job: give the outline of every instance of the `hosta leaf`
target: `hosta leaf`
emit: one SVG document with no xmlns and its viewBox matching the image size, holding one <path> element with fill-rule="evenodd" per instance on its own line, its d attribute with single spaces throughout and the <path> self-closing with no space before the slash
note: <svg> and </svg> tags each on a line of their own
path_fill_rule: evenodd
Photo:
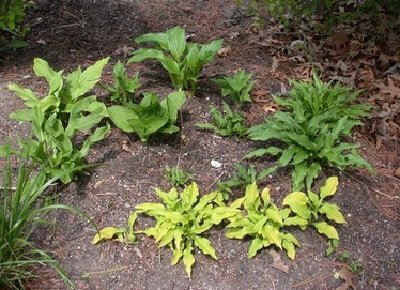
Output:
<svg viewBox="0 0 400 290">
<path fill-rule="evenodd" d="M 196 71 L 201 64 L 200 61 L 200 55 L 198 45 L 193 45 L 189 50 L 186 59 L 187 63 L 189 67 L 192 71 Z"/>
<path fill-rule="evenodd" d="M 313 162 L 308 168 L 306 176 L 306 185 L 307 189 L 311 189 L 313 181 L 318 177 L 319 173 L 322 169 L 321 165 L 319 163 Z"/>
<path fill-rule="evenodd" d="M 308 198 L 306 194 L 302 192 L 294 192 L 285 197 L 282 203 L 282 205 L 286 205 L 297 204 L 306 205 L 308 201 Z"/>
<path fill-rule="evenodd" d="M 284 167 L 288 165 L 291 161 L 294 155 L 297 151 L 297 148 L 294 146 L 289 146 L 287 149 L 283 150 L 283 151 L 278 161 L 279 166 Z"/>
<path fill-rule="evenodd" d="M 163 53 L 159 50 L 155 49 L 142 48 L 135 50 L 133 53 L 133 57 L 131 57 L 128 61 L 128 63 L 135 62 L 140 62 L 147 59 L 160 59 L 164 57 Z"/>
<path fill-rule="evenodd" d="M 25 109 L 23 109 L 15 111 L 10 114 L 10 117 L 15 120 L 22 122 L 27 122 L 32 121 L 33 115 L 33 109 L 29 108 Z"/>
<path fill-rule="evenodd" d="M 114 227 L 106 227 L 98 232 L 94 237 L 92 241 L 92 244 L 96 244 L 101 241 L 115 239 L 115 236 L 117 236 L 118 241 L 123 242 L 123 238 L 126 231 L 124 228 Z"/>
<path fill-rule="evenodd" d="M 261 232 L 262 236 L 271 243 L 276 245 L 276 246 L 280 248 L 282 247 L 281 242 L 280 233 L 278 229 L 270 225 L 266 225 Z"/>
<path fill-rule="evenodd" d="M 207 239 L 203 238 L 199 236 L 195 236 L 194 240 L 195 244 L 203 253 L 203 254 L 211 256 L 213 259 L 217 259 L 216 253 L 214 248 L 212 247 L 211 242 Z"/>
<path fill-rule="evenodd" d="M 90 147 L 96 142 L 101 140 L 104 139 L 109 132 L 110 130 L 110 125 L 107 123 L 105 126 L 96 128 L 96 129 L 92 135 L 91 135 L 83 142 L 81 150 L 80 149 L 79 153 L 81 157 L 85 157 L 89 152 Z"/>
<path fill-rule="evenodd" d="M 179 75 L 180 73 L 180 68 L 178 63 L 172 59 L 167 57 L 161 57 L 163 58 L 159 58 L 159 60 L 160 62 L 167 71 L 172 74 Z M 179 89 L 182 89 L 180 86 Z"/>
<path fill-rule="evenodd" d="M 134 130 L 129 121 L 133 119 L 137 119 L 138 117 L 134 111 L 130 109 L 123 106 L 112 106 L 108 108 L 108 110 L 109 116 L 112 122 L 119 128 L 125 132 L 130 133 L 134 132 Z"/>
<path fill-rule="evenodd" d="M 252 240 L 248 250 L 248 258 L 252 258 L 252 257 L 256 256 L 258 251 L 263 248 L 263 240 L 257 237 L 256 238 Z"/>
<path fill-rule="evenodd" d="M 242 205 L 245 199 L 244 197 L 240 198 L 239 198 L 232 202 L 233 203 L 229 206 L 232 208 L 239 209 L 241 206 L 242 208 Z"/>
<path fill-rule="evenodd" d="M 287 133 L 289 134 L 285 135 L 305 149 L 310 151 L 314 151 L 318 148 L 317 144 L 316 144 L 309 139 L 306 135 L 295 134 Z"/>
<path fill-rule="evenodd" d="M 186 272 L 190 278 L 191 272 L 191 268 L 192 266 L 195 262 L 195 258 L 193 254 L 192 253 L 193 248 L 189 242 L 189 245 L 188 243 L 183 251 L 183 264 L 184 262 Z"/>
<path fill-rule="evenodd" d="M 322 201 L 325 197 L 333 196 L 336 192 L 338 184 L 338 178 L 336 177 L 331 177 L 327 179 L 325 183 L 320 189 L 320 195 Z"/>
<path fill-rule="evenodd" d="M 158 241 L 159 243 L 159 247 L 162 247 L 170 244 L 173 240 L 175 231 L 174 229 L 169 229 L 166 234 L 162 236 L 162 238 Z"/>
<path fill-rule="evenodd" d="M 240 213 L 240 211 L 236 209 L 228 207 L 217 207 L 212 211 L 211 220 L 214 225 L 216 225 L 220 224 L 223 219 L 227 219 L 239 213 Z"/>
<path fill-rule="evenodd" d="M 242 231 L 242 228 L 230 228 L 226 233 L 226 237 L 229 239 L 242 239 L 244 238 L 246 234 Z"/>
<path fill-rule="evenodd" d="M 295 258 L 296 250 L 295 252 L 295 247 L 293 243 L 287 240 L 283 240 L 282 242 L 282 246 L 286 251 L 289 258 L 293 260 Z"/>
<path fill-rule="evenodd" d="M 308 191 L 307 195 L 313 206 L 313 208 L 317 208 L 317 210 L 320 206 L 320 201 L 318 195 L 312 192 L 313 191 Z"/>
<path fill-rule="evenodd" d="M 296 217 L 288 217 L 283 220 L 283 224 L 286 226 L 298 226 L 302 228 L 303 230 L 308 224 L 308 220 L 303 218 L 299 216 L 294 216 Z"/>
<path fill-rule="evenodd" d="M 246 186 L 245 197 L 245 199 L 243 203 L 245 209 L 249 211 L 250 210 L 255 209 L 257 206 L 257 202 L 259 199 L 259 193 L 256 182 L 254 182 L 249 185 Z"/>
<path fill-rule="evenodd" d="M 257 157 L 261 157 L 268 153 L 268 149 L 264 148 L 261 148 L 257 149 L 246 154 L 243 158 L 246 159 Z"/>
<path fill-rule="evenodd" d="M 280 225 L 282 224 L 282 219 L 280 213 L 277 209 L 266 209 L 264 215 L 270 220 Z"/>
<path fill-rule="evenodd" d="M 261 197 L 263 201 L 265 207 L 266 206 L 269 204 L 270 204 L 271 199 L 270 196 L 270 189 L 266 187 L 266 188 L 263 189 L 261 193 Z"/>
<path fill-rule="evenodd" d="M 49 66 L 48 62 L 44 60 L 39 58 L 35 58 L 34 60 L 33 69 L 36 75 L 40 77 L 44 77 L 49 82 L 51 82 L 51 80 L 57 73 Z"/>
<path fill-rule="evenodd" d="M 337 224 L 344 224 L 345 222 L 345 220 L 340 210 L 336 204 L 326 203 L 325 203 L 320 207 L 319 212 L 325 214 L 330 220 L 334 220 Z"/>
<path fill-rule="evenodd" d="M 185 30 L 182 28 L 178 26 L 175 27 L 167 31 L 168 37 L 169 35 L 168 44 L 168 48 L 175 61 L 179 61 L 186 47 L 186 45 Z"/>
<path fill-rule="evenodd" d="M 33 92 L 29 89 L 23 88 L 15 84 L 10 84 L 8 87 L 9 90 L 13 91 L 24 101 L 26 106 L 31 107 L 38 104 L 40 102 L 39 101 Z"/>
<path fill-rule="evenodd" d="M 164 49 L 168 49 L 168 43 L 169 39 L 168 34 L 164 33 L 148 33 L 139 36 L 135 38 L 135 42 L 139 44 L 145 42 L 153 42 L 157 44 L 160 48 Z"/>
<path fill-rule="evenodd" d="M 372 166 L 362 157 L 354 150 L 353 149 L 352 153 L 346 155 L 346 158 L 350 161 L 350 165 L 363 167 L 372 172 L 373 170 Z"/>
<path fill-rule="evenodd" d="M 304 163 L 298 164 L 294 166 L 294 169 L 292 173 L 293 189 L 294 190 L 300 190 L 304 187 L 304 183 L 306 178 L 307 172 L 307 165 L 305 161 Z"/>
<path fill-rule="evenodd" d="M 145 202 L 147 203 L 143 203 L 136 205 L 135 209 L 139 211 L 140 212 L 148 213 L 152 213 L 161 211 L 165 209 L 164 205 L 159 203 Z"/>
<path fill-rule="evenodd" d="M 314 223 L 313 226 L 317 229 L 319 233 L 326 235 L 329 239 L 339 240 L 339 237 L 337 231 L 334 227 L 330 225 L 325 222 L 320 222 L 318 223 Z"/>
<path fill-rule="evenodd" d="M 165 108 L 167 110 L 169 117 L 169 121 L 172 125 L 176 122 L 178 114 L 178 112 L 185 102 L 186 100 L 185 94 L 182 90 L 178 92 L 174 92 L 168 95 L 165 100 L 164 100 L 160 103 L 161 107 Z"/>
<path fill-rule="evenodd" d="M 175 248 L 173 251 L 173 257 L 171 261 L 172 266 L 173 265 L 177 264 L 182 257 L 183 255 L 183 248 Z"/>
<path fill-rule="evenodd" d="M 185 209 L 189 210 L 195 202 L 196 202 L 199 195 L 199 190 L 197 185 L 194 181 L 193 183 L 186 187 L 181 194 L 182 200 L 182 204 Z"/>
</svg>

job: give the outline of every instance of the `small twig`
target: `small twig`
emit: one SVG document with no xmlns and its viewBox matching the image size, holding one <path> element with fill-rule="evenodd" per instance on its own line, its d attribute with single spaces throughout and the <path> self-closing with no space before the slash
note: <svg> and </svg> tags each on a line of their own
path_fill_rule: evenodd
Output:
<svg viewBox="0 0 400 290">
<path fill-rule="evenodd" d="M 217 178 L 207 187 L 207 190 L 211 189 L 212 186 L 217 182 L 218 182 L 218 181 L 224 173 L 225 172 L 221 172 Z"/>
</svg>

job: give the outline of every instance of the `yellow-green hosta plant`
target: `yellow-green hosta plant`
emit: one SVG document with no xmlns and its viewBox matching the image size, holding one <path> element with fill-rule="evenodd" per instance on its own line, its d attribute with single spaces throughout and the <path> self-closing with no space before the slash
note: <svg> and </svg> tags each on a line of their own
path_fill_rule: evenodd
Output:
<svg viewBox="0 0 400 290">
<path fill-rule="evenodd" d="M 246 191 L 244 197 L 235 200 L 229 207 L 242 210 L 229 218 L 228 230 L 226 234 L 227 238 L 234 239 L 243 239 L 248 236 L 252 239 L 248 252 L 248 258 L 256 256 L 257 252 L 264 247 L 268 247 L 273 245 L 281 249 L 285 249 L 288 255 L 291 259 L 295 259 L 295 248 L 299 243 L 293 234 L 284 231 L 285 226 L 284 219 L 288 217 L 290 210 L 287 209 L 283 210 L 279 209 L 276 205 L 271 202 L 270 191 L 267 187 L 260 194 L 255 181 L 246 187 Z"/>
<path fill-rule="evenodd" d="M 334 222 L 337 224 L 345 224 L 345 219 L 339 208 L 336 204 L 326 202 L 325 199 L 335 194 L 338 186 L 338 177 L 331 177 L 326 180 L 326 182 L 320 189 L 319 195 L 310 190 L 306 193 L 300 192 L 294 192 L 285 197 L 282 204 L 289 207 L 291 211 L 290 215 L 283 221 L 286 226 L 297 226 L 304 230 L 309 225 L 315 228 L 320 233 L 326 236 L 330 240 L 339 240 L 339 236 L 335 227 L 327 222 Z"/>
<path fill-rule="evenodd" d="M 177 26 L 168 30 L 164 33 L 150 33 L 139 36 L 135 40 L 137 44 L 148 43 L 152 44 L 155 48 L 141 48 L 134 51 L 132 56 L 128 62 L 140 62 L 147 59 L 157 59 L 167 71 L 171 79 L 174 89 L 191 89 L 194 95 L 196 92 L 198 79 L 202 69 L 205 64 L 209 63 L 213 60 L 215 55 L 222 45 L 222 40 L 215 40 L 206 44 L 191 43 L 186 41 L 185 30 L 181 27 Z"/>
<path fill-rule="evenodd" d="M 136 234 L 134 228 L 135 223 L 137 218 L 137 212 L 135 211 L 129 215 L 127 225 L 126 227 L 106 227 L 97 232 L 95 236 L 92 241 L 92 244 L 96 244 L 102 241 L 109 240 L 114 240 L 118 241 L 122 243 L 136 243 Z"/>
<path fill-rule="evenodd" d="M 208 239 L 204 237 L 204 233 L 212 227 L 221 223 L 222 220 L 231 217 L 239 211 L 229 207 L 225 207 L 221 193 L 217 191 L 210 193 L 200 197 L 198 187 L 195 182 L 188 186 L 180 193 L 173 187 L 169 192 L 164 192 L 159 189 L 155 190 L 157 195 L 162 201 L 162 203 L 152 203 L 154 202 L 143 203 L 136 206 L 136 211 L 150 216 L 156 219 L 156 223 L 154 227 L 148 228 L 141 231 L 137 231 L 137 233 L 143 233 L 154 238 L 159 245 L 159 247 L 168 246 L 173 252 L 172 264 L 176 264 L 182 259 L 189 278 L 192 266 L 195 262 L 195 257 L 193 252 L 195 247 L 200 249 L 202 253 L 211 257 L 217 259 L 216 252 Z"/>
</svg>

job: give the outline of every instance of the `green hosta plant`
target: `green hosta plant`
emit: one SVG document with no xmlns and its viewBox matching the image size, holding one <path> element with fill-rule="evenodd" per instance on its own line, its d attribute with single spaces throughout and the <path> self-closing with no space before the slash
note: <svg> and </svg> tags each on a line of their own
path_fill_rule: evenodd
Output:
<svg viewBox="0 0 400 290">
<path fill-rule="evenodd" d="M 139 78 L 139 74 L 137 74 L 131 78 L 128 77 L 124 64 L 119 61 L 114 65 L 113 71 L 114 83 L 112 87 L 105 88 L 111 93 L 111 101 L 120 104 L 124 104 L 128 102 L 132 102 L 133 97 L 135 92 L 140 86 Z"/>
<path fill-rule="evenodd" d="M 165 174 L 164 176 L 166 180 L 176 187 L 178 186 L 182 186 L 189 182 L 194 177 L 189 173 L 176 166 L 174 167 L 169 167 L 167 166 L 165 170 Z"/>
<path fill-rule="evenodd" d="M 320 233 L 324 235 L 331 240 L 339 240 L 339 236 L 335 227 L 329 224 L 328 221 L 334 222 L 337 224 L 344 224 L 345 220 L 339 208 L 336 204 L 326 202 L 325 199 L 334 195 L 336 192 L 338 184 L 338 177 L 332 177 L 327 179 L 325 184 L 320 189 L 319 195 L 316 194 L 309 190 L 307 194 L 302 192 L 294 192 L 290 194 L 283 200 L 282 204 L 288 206 L 292 212 L 289 217 L 285 219 L 284 223 L 288 226 L 298 226 L 304 230 L 309 225 L 315 228 Z"/>
<path fill-rule="evenodd" d="M 283 210 L 279 209 L 271 202 L 270 191 L 266 187 L 260 194 L 257 188 L 256 181 L 247 186 L 245 196 L 234 201 L 229 207 L 242 210 L 229 219 L 228 229 L 226 236 L 231 239 L 243 239 L 248 236 L 252 239 L 248 252 L 248 258 L 254 257 L 260 249 L 274 245 L 281 249 L 285 249 L 288 256 L 293 260 L 295 256 L 295 247 L 300 245 L 297 240 L 292 234 L 284 231 L 284 219 L 288 217 L 290 210 Z"/>
<path fill-rule="evenodd" d="M 199 128 L 208 130 L 212 130 L 216 133 L 224 137 L 230 137 L 235 135 L 241 137 L 245 135 L 247 131 L 245 124 L 245 120 L 244 116 L 240 113 L 236 112 L 231 109 L 227 103 L 223 102 L 223 105 L 225 113 L 219 111 L 216 107 L 212 106 L 210 110 L 213 121 L 213 124 L 207 123 L 202 123 L 196 124 Z"/>
<path fill-rule="evenodd" d="M 91 146 L 96 142 L 103 139 L 108 133 L 110 128 L 108 124 L 91 131 L 103 118 L 108 116 L 107 109 L 103 103 L 97 101 L 95 95 L 85 96 L 99 80 L 104 66 L 108 63 L 108 58 L 99 61 L 83 71 L 79 68 L 67 76 L 63 76 L 63 71 L 55 72 L 45 60 L 35 58 L 33 69 L 37 76 L 45 78 L 49 85 L 48 93 L 43 97 L 38 97 L 32 90 L 13 84 L 8 87 L 13 91 L 24 101 L 27 108 L 12 113 L 11 117 L 19 121 L 31 123 L 34 138 L 26 141 L 21 141 L 21 145 L 32 158 L 41 163 L 48 163 L 47 169 L 50 176 L 56 176 L 65 171 L 60 180 L 65 183 L 70 182 L 74 177 L 75 173 L 71 169 L 82 165 L 83 159 L 88 153 Z M 79 150 L 73 143 L 74 138 L 79 132 L 88 135 Z"/>
<path fill-rule="evenodd" d="M 168 30 L 164 33 L 150 33 L 139 36 L 135 40 L 138 44 L 145 43 L 151 43 L 155 48 L 141 48 L 133 52 L 133 56 L 128 62 L 140 62 L 147 59 L 157 59 L 169 74 L 174 88 L 177 89 L 191 89 L 194 94 L 196 93 L 198 79 L 204 65 L 211 62 L 215 55 L 222 45 L 222 40 L 216 40 L 206 44 L 202 45 L 195 43 L 190 43 L 186 41 L 185 30 L 181 27 L 177 26 Z"/>
<path fill-rule="evenodd" d="M 138 232 L 154 237 L 160 247 L 167 246 L 172 249 L 173 255 L 171 263 L 176 265 L 182 258 L 187 274 L 190 276 L 192 266 L 195 262 L 195 257 L 193 252 L 195 247 L 199 248 L 203 254 L 210 256 L 215 259 L 217 259 L 216 253 L 209 240 L 202 235 L 214 225 L 220 224 L 222 220 L 230 217 L 239 211 L 238 210 L 224 206 L 221 194 L 216 191 L 206 195 L 199 197 L 199 191 L 196 183 L 192 183 L 179 194 L 174 187 L 168 192 L 164 192 L 156 188 L 156 194 L 164 203 L 143 203 L 136 206 L 137 213 L 144 213 L 156 219 L 156 226 Z"/>
<path fill-rule="evenodd" d="M 254 85 L 254 81 L 250 81 L 252 74 L 249 74 L 241 70 L 229 77 L 217 78 L 213 79 L 218 86 L 221 90 L 222 96 L 229 96 L 234 102 L 238 104 L 242 104 L 246 102 L 251 102 L 250 93 Z"/>
<path fill-rule="evenodd" d="M 160 102 L 159 97 L 154 93 L 143 93 L 144 96 L 142 100 L 139 104 L 127 103 L 122 106 L 111 106 L 108 110 L 110 118 L 114 124 L 125 132 L 130 133 L 134 132 L 138 134 L 142 142 L 147 142 L 150 136 L 156 133 L 167 134 L 175 133 L 180 131 L 179 127 L 175 125 L 178 117 L 178 112 L 186 100 L 184 92 L 180 91 L 181 92 L 174 92 L 167 96 L 164 100 Z"/>
<path fill-rule="evenodd" d="M 318 176 L 323 167 L 332 166 L 341 169 L 352 167 L 362 167 L 372 170 L 371 165 L 356 152 L 359 145 L 345 141 L 345 137 L 351 136 L 351 128 L 357 125 L 361 125 L 360 119 L 368 115 L 370 106 L 350 104 L 357 98 L 357 92 L 352 93 L 350 90 L 339 85 L 331 86 L 331 83 L 324 83 L 314 74 L 312 83 L 292 81 L 293 87 L 288 98 L 274 97 L 275 101 L 282 107 L 288 110 L 275 113 L 272 118 L 267 119 L 262 123 L 249 129 L 249 138 L 253 140 L 279 140 L 287 145 L 282 149 L 273 146 L 266 148 L 261 148 L 247 154 L 246 158 L 259 157 L 267 154 L 280 156 L 276 165 L 261 172 L 263 177 L 279 168 L 289 166 L 293 166 L 292 178 L 294 190 L 301 190 L 305 184 L 310 189 L 313 182 Z"/>
</svg>

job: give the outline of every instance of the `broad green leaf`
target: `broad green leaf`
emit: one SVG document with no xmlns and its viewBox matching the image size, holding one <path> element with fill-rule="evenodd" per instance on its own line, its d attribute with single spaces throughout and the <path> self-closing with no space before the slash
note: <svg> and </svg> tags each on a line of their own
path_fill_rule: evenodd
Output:
<svg viewBox="0 0 400 290">
<path fill-rule="evenodd" d="M 306 194 L 302 192 L 294 192 L 290 194 L 283 199 L 282 205 L 286 205 L 297 204 L 306 205 L 308 201 L 308 198 Z"/>
<path fill-rule="evenodd" d="M 240 211 L 236 209 L 228 207 L 217 207 L 212 211 L 211 220 L 214 225 L 216 225 L 220 224 L 223 219 L 227 219 L 239 213 L 240 213 Z"/>
<path fill-rule="evenodd" d="M 173 242 L 175 230 L 173 229 L 169 229 L 165 235 L 158 241 L 159 243 L 159 247 L 162 247 L 171 244 L 172 240 Z"/>
<path fill-rule="evenodd" d="M 49 65 L 47 61 L 44 60 L 39 58 L 35 58 L 34 60 L 33 69 L 36 75 L 40 77 L 44 77 L 48 82 L 51 82 L 52 78 L 57 74 Z"/>
<path fill-rule="evenodd" d="M 173 257 L 171 261 L 172 266 L 173 265 L 177 264 L 182 257 L 183 255 L 183 248 L 174 248 L 173 251 Z"/>
<path fill-rule="evenodd" d="M 338 178 L 336 177 L 331 177 L 327 179 L 324 185 L 320 189 L 320 194 L 321 200 L 322 200 L 327 197 L 334 195 L 336 192 L 338 184 Z"/>
<path fill-rule="evenodd" d="M 285 240 L 283 240 L 282 243 L 282 247 L 286 250 L 287 254 L 290 259 L 294 260 L 296 252 L 294 244 L 289 241 Z"/>
<path fill-rule="evenodd" d="M 29 108 L 26 109 L 18 110 L 11 113 L 10 116 L 13 119 L 22 122 L 28 122 L 32 121 L 33 117 L 33 109 Z"/>
<path fill-rule="evenodd" d="M 96 244 L 101 241 L 106 240 L 110 240 L 115 238 L 116 235 L 117 237 L 117 239 L 121 242 L 123 242 L 123 235 L 124 235 L 126 231 L 124 228 L 112 227 L 106 227 L 98 232 L 94 237 L 92 241 L 92 244 Z"/>
<path fill-rule="evenodd" d="M 112 122 L 119 128 L 125 132 L 130 133 L 134 132 L 134 130 L 130 124 L 129 121 L 133 119 L 137 119 L 138 117 L 133 110 L 130 109 L 123 106 L 112 106 L 108 108 L 108 110 L 109 116 Z"/>
<path fill-rule="evenodd" d="M 258 251 L 263 248 L 263 240 L 257 237 L 256 238 L 252 240 L 248 250 L 248 258 L 252 258 L 252 257 L 256 256 Z"/>
<path fill-rule="evenodd" d="M 109 57 L 103 59 L 98 61 L 94 64 L 90 66 L 84 71 L 80 74 L 78 80 L 75 82 L 70 84 L 71 96 L 74 101 L 80 96 L 91 90 L 100 79 L 104 66 L 108 63 Z M 68 76 L 67 79 L 68 81 Z"/>
<path fill-rule="evenodd" d="M 175 27 L 167 31 L 168 37 L 168 48 L 175 61 L 179 61 L 186 47 L 186 43 L 185 30 L 182 28 L 178 26 Z"/>
<path fill-rule="evenodd" d="M 186 59 L 187 64 L 192 71 L 196 71 L 199 67 L 201 65 L 200 61 L 200 57 L 199 50 L 197 45 L 193 45 L 189 50 Z"/>
<path fill-rule="evenodd" d="M 299 216 L 294 216 L 296 217 L 288 217 L 283 220 L 283 224 L 286 226 L 298 226 L 302 228 L 306 227 L 308 224 L 308 220 L 303 218 Z"/>
<path fill-rule="evenodd" d="M 313 206 L 313 208 L 314 208 L 318 209 L 320 206 L 320 201 L 318 195 L 312 192 L 313 191 L 308 191 L 307 195 Z"/>
<path fill-rule="evenodd" d="M 340 210 L 336 204 L 326 203 L 325 203 L 320 207 L 319 212 L 325 214 L 330 220 L 334 220 L 337 224 L 344 224 L 345 222 L 345 220 Z"/>
<path fill-rule="evenodd" d="M 244 238 L 246 234 L 244 232 L 243 234 L 242 228 L 229 228 L 226 233 L 226 237 L 229 239 L 242 239 Z"/>
<path fill-rule="evenodd" d="M 261 233 L 264 238 L 265 239 L 271 243 L 276 245 L 277 247 L 282 248 L 281 242 L 280 233 L 278 229 L 270 225 L 266 225 L 262 230 Z"/>
<path fill-rule="evenodd" d="M 147 59 L 160 59 L 164 57 L 163 53 L 159 50 L 155 49 L 141 48 L 139 49 L 134 51 L 133 53 L 133 57 L 131 57 L 128 61 L 128 63 L 135 62 L 140 62 Z"/>
<path fill-rule="evenodd" d="M 268 208 L 270 209 L 266 209 L 264 215 L 270 220 L 280 225 L 282 224 L 282 219 L 279 211 L 276 209 Z"/>
<path fill-rule="evenodd" d="M 294 155 L 297 151 L 297 150 L 296 146 L 289 146 L 287 149 L 283 150 L 283 151 L 278 161 L 279 166 L 284 167 L 288 165 L 291 161 Z"/>
<path fill-rule="evenodd" d="M 245 199 L 243 203 L 245 209 L 247 210 L 251 210 L 256 208 L 256 202 L 259 198 L 259 193 L 256 182 L 254 182 L 249 185 L 246 186 L 245 197 Z"/>
<path fill-rule="evenodd" d="M 178 92 L 174 92 L 168 95 L 165 100 L 164 100 L 160 103 L 161 107 L 165 108 L 167 111 L 169 115 L 169 121 L 172 125 L 176 122 L 178 114 L 178 112 L 185 102 L 186 100 L 185 94 L 182 90 Z"/>
<path fill-rule="evenodd" d="M 247 159 L 248 159 L 256 157 L 261 157 L 268 153 L 268 149 L 264 148 L 260 148 L 258 149 L 257 149 L 248 153 L 242 158 Z"/>
<path fill-rule="evenodd" d="M 139 36 L 135 38 L 135 42 L 139 44 L 145 42 L 153 42 L 157 44 L 160 48 L 164 49 L 168 49 L 168 43 L 169 39 L 168 34 L 164 33 L 148 33 Z"/>
<path fill-rule="evenodd" d="M 90 147 L 96 142 L 101 140 L 105 138 L 105 136 L 109 133 L 110 129 L 110 125 L 107 123 L 105 126 L 96 128 L 96 129 L 93 134 L 88 137 L 84 142 L 80 151 L 79 150 L 81 157 L 85 157 L 89 152 Z"/>
<path fill-rule="evenodd" d="M 214 57 L 217 52 L 222 46 L 223 40 L 215 40 L 207 44 L 201 45 L 200 52 L 200 58 L 202 62 L 202 64 L 206 64 L 212 61 Z"/>
<path fill-rule="evenodd" d="M 24 102 L 25 100 L 25 105 L 29 107 L 33 107 L 33 106 L 38 104 L 40 102 L 39 101 L 33 92 L 29 89 L 23 88 L 15 84 L 10 84 L 8 87 L 9 90 L 14 91 Z"/>
<path fill-rule="evenodd" d="M 190 278 L 191 272 L 191 268 L 195 261 L 194 255 L 192 253 L 193 248 L 189 242 L 188 244 L 186 244 L 185 248 L 183 251 L 183 264 L 184 262 L 186 272 Z"/>
<path fill-rule="evenodd" d="M 317 229 L 319 233 L 326 235 L 329 239 L 339 240 L 339 237 L 337 231 L 334 227 L 330 225 L 325 222 L 320 222 L 318 223 L 314 223 L 313 226 Z"/>
<path fill-rule="evenodd" d="M 238 209 L 241 207 L 245 199 L 244 197 L 240 198 L 239 198 L 232 202 L 230 206 L 231 208 Z"/>
<path fill-rule="evenodd" d="M 194 182 L 185 188 L 181 194 L 182 200 L 182 205 L 188 210 L 195 204 L 199 195 L 199 190 L 197 184 Z"/>
<path fill-rule="evenodd" d="M 264 206 L 268 205 L 268 203 L 269 205 L 271 200 L 270 195 L 270 189 L 267 187 L 266 187 L 262 190 L 261 195 L 261 197 L 264 203 Z"/>
<path fill-rule="evenodd" d="M 135 209 L 139 211 L 139 212 L 150 213 L 158 212 L 164 210 L 165 210 L 165 208 L 163 204 L 158 203 L 146 202 L 147 203 L 143 203 L 136 205 Z"/>
<path fill-rule="evenodd" d="M 211 256 L 213 259 L 217 259 L 216 253 L 214 248 L 212 247 L 211 242 L 207 239 L 203 238 L 199 236 L 195 236 L 194 240 L 195 244 L 203 253 L 203 254 Z"/>
<path fill-rule="evenodd" d="M 320 163 L 313 162 L 308 168 L 306 176 L 306 185 L 307 189 L 311 189 L 313 181 L 318 177 L 319 173 L 322 169 Z"/>
<path fill-rule="evenodd" d="M 167 57 L 163 57 L 158 59 L 165 69 L 171 74 L 175 75 L 179 75 L 181 72 L 179 64 L 171 58 Z M 179 89 L 183 89 L 182 87 L 178 87 Z"/>
<path fill-rule="evenodd" d="M 305 179 L 307 174 L 307 165 L 305 161 L 304 163 L 298 164 L 294 166 L 294 170 L 292 172 L 293 190 L 298 191 L 296 190 L 301 190 L 304 186 Z"/>
</svg>

